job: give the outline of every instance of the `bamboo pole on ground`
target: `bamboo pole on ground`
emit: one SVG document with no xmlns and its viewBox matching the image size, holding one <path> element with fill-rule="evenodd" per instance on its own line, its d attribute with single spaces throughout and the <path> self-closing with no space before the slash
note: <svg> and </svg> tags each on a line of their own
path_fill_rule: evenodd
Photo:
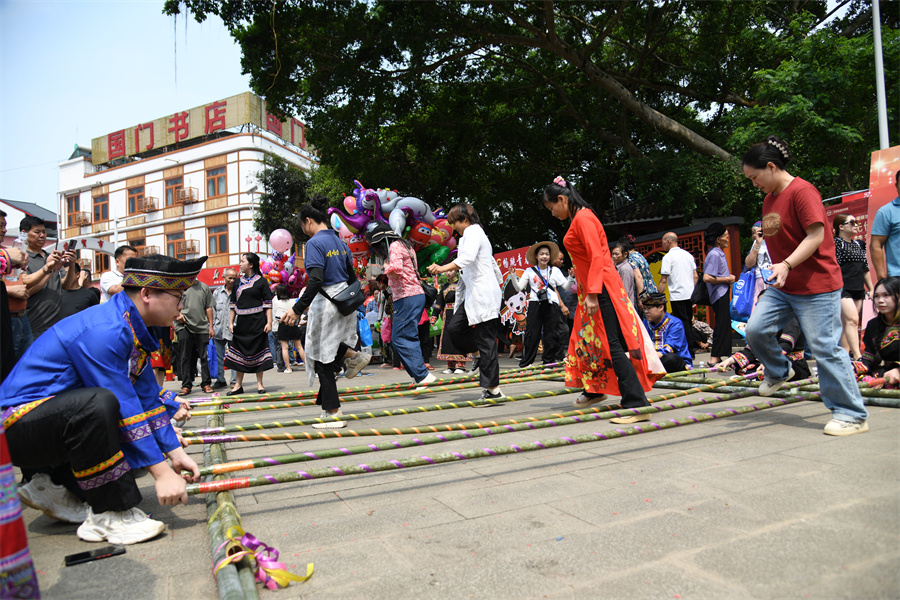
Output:
<svg viewBox="0 0 900 600">
<path fill-rule="evenodd" d="M 377 463 L 350 465 L 284 473 L 259 475 L 212 482 L 208 484 L 188 484 L 188 494 L 206 493 L 212 491 L 239 489 L 339 476 L 379 472 L 518 453 L 602 441 L 700 423 L 787 405 L 807 399 L 810 393 L 801 393 L 786 399 L 770 398 L 755 405 L 725 409 L 716 413 L 708 413 L 704 415 L 692 415 L 681 420 L 673 419 L 663 422 L 641 422 L 635 426 L 570 437 L 547 439 L 519 445 L 515 444 L 457 452 L 449 452 L 433 456 L 415 456 L 404 459 L 383 461 Z M 623 414 L 641 414 L 658 410 L 652 407 L 622 411 Z"/>
</svg>

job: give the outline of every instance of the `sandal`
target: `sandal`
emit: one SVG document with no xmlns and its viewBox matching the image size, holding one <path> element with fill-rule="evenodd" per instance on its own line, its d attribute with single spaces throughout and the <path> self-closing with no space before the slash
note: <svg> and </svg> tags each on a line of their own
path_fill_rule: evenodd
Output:
<svg viewBox="0 0 900 600">
<path fill-rule="evenodd" d="M 178 395 L 181 396 L 185 396 L 190 394 L 191 392 L 191 388 L 189 387 L 182 387 Z"/>
<path fill-rule="evenodd" d="M 573 402 L 573 406 L 577 408 L 584 408 L 603 402 L 607 399 L 607 395 L 603 394 L 596 395 L 592 394 L 583 393 Z"/>
</svg>

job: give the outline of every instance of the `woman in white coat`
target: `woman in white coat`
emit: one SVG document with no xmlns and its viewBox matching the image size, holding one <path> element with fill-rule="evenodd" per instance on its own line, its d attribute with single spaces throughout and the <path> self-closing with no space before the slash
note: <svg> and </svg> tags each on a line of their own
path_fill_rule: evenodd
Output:
<svg viewBox="0 0 900 600">
<path fill-rule="evenodd" d="M 456 301 L 453 319 L 446 327 L 454 345 L 463 353 L 477 353 L 476 365 L 479 370 L 480 384 L 484 389 L 482 399 L 495 399 L 503 396 L 499 386 L 499 369 L 497 343 L 500 322 L 499 313 L 501 302 L 500 284 L 502 276 L 493 257 L 492 247 L 481 226 L 478 214 L 470 204 L 458 204 L 451 208 L 447 216 L 447 222 L 461 235 L 456 258 L 446 265 L 429 265 L 429 273 L 436 274 L 461 270 L 456 292 Z"/>
</svg>

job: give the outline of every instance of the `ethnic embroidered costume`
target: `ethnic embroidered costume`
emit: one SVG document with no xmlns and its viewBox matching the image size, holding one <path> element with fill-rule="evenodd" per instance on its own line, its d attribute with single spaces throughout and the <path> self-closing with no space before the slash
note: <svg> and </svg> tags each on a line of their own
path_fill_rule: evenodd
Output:
<svg viewBox="0 0 900 600">
<path fill-rule="evenodd" d="M 883 376 L 885 372 L 900 367 L 900 321 L 895 320 L 892 324 L 886 323 L 884 317 L 878 313 L 867 325 L 863 337 L 863 348 L 860 360 L 854 363 L 854 367 L 861 381 L 869 381 Z"/>
<path fill-rule="evenodd" d="M 692 368 L 692 359 L 687 342 L 683 324 L 679 319 L 675 319 L 668 313 L 664 313 L 663 319 L 657 325 L 644 318 L 643 323 L 651 337 L 655 350 L 664 354 L 675 354 L 682 358 L 688 369 Z"/>
<path fill-rule="evenodd" d="M 149 332 L 136 308 L 126 293 L 118 293 L 107 303 L 81 312 L 60 322 L 40 337 L 18 363 L 0 389 L 0 406 L 3 410 L 3 419 L 11 426 L 27 412 L 44 403 L 52 403 L 56 395 L 83 388 L 102 388 L 115 394 L 120 408 L 119 433 L 121 452 L 105 458 L 97 464 L 73 468 L 80 488 L 91 489 L 116 479 L 132 468 L 150 466 L 166 460 L 164 454 L 180 446 L 168 419 L 180 408 L 173 392 L 160 389 L 149 365 L 149 355 L 158 349 L 158 343 Z"/>
</svg>

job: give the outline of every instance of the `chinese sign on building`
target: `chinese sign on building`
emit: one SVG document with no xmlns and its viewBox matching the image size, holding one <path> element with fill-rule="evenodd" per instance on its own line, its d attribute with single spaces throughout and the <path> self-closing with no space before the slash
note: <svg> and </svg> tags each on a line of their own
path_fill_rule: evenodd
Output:
<svg viewBox="0 0 900 600">
<path fill-rule="evenodd" d="M 284 140 L 302 148 L 306 148 L 305 125 L 294 117 L 285 122 L 266 110 L 266 104 L 263 99 L 249 92 L 241 94 L 154 120 L 129 127 L 92 140 L 92 163 L 96 165 L 155 149 L 166 147 L 177 143 L 246 124 L 251 124 L 270 132 Z"/>
</svg>

